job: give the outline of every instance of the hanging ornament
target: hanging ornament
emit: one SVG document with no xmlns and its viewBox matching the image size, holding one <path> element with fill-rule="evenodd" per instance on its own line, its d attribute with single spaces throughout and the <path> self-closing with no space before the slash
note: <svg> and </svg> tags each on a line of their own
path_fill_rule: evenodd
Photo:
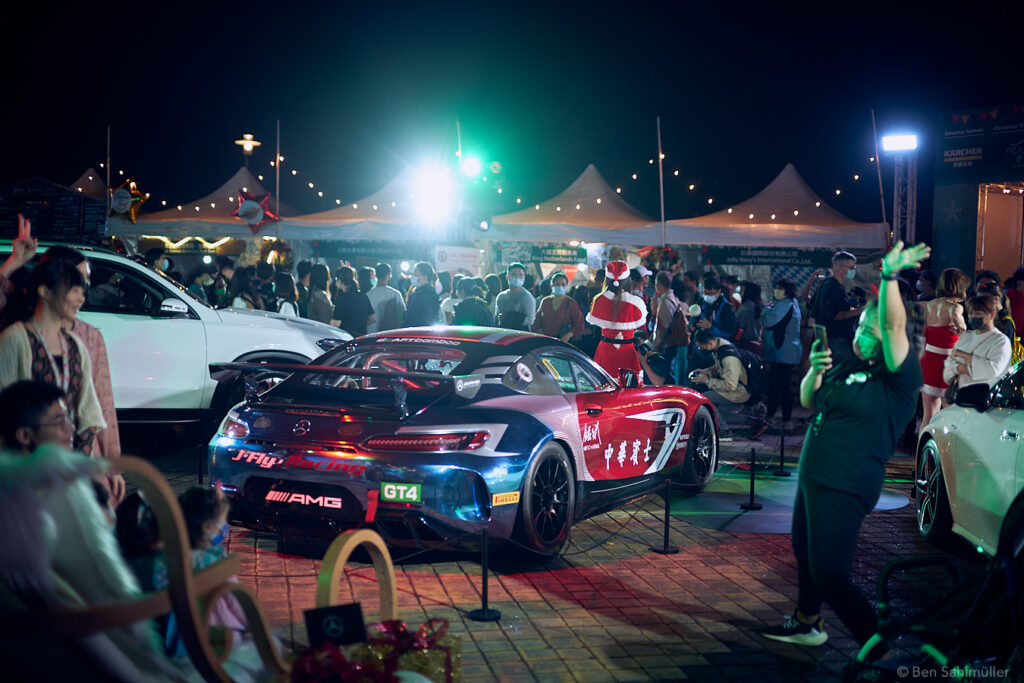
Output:
<svg viewBox="0 0 1024 683">
<path fill-rule="evenodd" d="M 238 190 L 238 207 L 232 212 L 232 216 L 236 217 L 246 222 L 255 236 L 262 225 L 270 221 L 280 221 L 279 217 L 273 213 L 269 206 L 270 193 L 250 193 L 243 190 Z"/>
<path fill-rule="evenodd" d="M 116 215 L 127 217 L 134 225 L 142 205 L 149 198 L 139 191 L 133 179 L 129 178 L 126 182 L 117 188 L 110 191 L 111 216 Z"/>
</svg>

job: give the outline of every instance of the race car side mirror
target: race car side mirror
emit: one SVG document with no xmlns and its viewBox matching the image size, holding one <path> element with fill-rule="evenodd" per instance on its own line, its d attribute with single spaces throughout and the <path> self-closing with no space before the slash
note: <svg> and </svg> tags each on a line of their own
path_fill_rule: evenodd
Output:
<svg viewBox="0 0 1024 683">
<path fill-rule="evenodd" d="M 630 388 L 639 386 L 638 376 L 631 370 L 624 368 L 620 368 L 619 375 L 619 386 L 622 388 Z"/>
</svg>

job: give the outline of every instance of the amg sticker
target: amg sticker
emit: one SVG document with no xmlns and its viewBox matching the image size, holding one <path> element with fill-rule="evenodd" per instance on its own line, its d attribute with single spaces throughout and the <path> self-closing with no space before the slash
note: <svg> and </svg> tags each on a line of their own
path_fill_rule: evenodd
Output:
<svg viewBox="0 0 1024 683">
<path fill-rule="evenodd" d="M 492 507 L 518 503 L 520 502 L 520 491 L 515 491 L 511 492 L 492 494 Z"/>
<path fill-rule="evenodd" d="M 337 497 L 323 496 L 314 496 L 310 494 L 294 493 L 283 491 L 269 491 L 265 497 L 265 501 L 283 503 L 296 503 L 308 506 L 316 506 L 335 509 L 340 509 L 342 506 L 342 499 Z"/>
</svg>

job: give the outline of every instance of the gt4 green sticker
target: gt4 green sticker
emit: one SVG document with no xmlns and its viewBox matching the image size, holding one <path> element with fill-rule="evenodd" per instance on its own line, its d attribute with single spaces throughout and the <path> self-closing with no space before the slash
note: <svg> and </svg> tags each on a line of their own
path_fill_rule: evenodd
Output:
<svg viewBox="0 0 1024 683">
<path fill-rule="evenodd" d="M 422 503 L 421 488 L 421 484 L 393 483 L 381 482 L 381 500 L 385 502 L 412 503 Z"/>
</svg>

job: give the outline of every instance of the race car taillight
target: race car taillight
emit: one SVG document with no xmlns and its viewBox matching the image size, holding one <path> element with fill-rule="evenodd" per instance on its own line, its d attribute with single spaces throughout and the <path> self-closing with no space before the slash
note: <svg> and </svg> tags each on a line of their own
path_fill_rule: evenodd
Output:
<svg viewBox="0 0 1024 683">
<path fill-rule="evenodd" d="M 236 439 L 248 437 L 249 433 L 249 428 L 240 418 L 237 412 L 233 410 L 226 415 L 218 434 Z"/>
<path fill-rule="evenodd" d="M 489 431 L 476 431 L 474 432 L 439 434 L 412 434 L 372 437 L 364 443 L 364 448 L 376 450 L 412 451 L 449 451 L 474 450 L 482 446 L 490 436 Z"/>
</svg>

